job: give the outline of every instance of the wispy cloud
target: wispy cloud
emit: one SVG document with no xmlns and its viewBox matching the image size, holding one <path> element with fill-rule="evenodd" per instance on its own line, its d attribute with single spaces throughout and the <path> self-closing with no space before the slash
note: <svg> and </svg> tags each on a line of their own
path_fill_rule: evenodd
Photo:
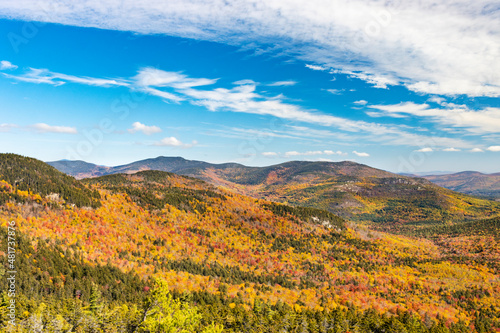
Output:
<svg viewBox="0 0 500 333">
<path fill-rule="evenodd" d="M 443 151 L 448 152 L 458 152 L 462 150 L 458 149 L 451 147 L 452 148 L 447 148 L 443 149 Z"/>
<path fill-rule="evenodd" d="M 310 69 L 317 71 L 324 71 L 328 70 L 328 67 L 316 65 L 308 64 L 305 65 L 305 66 Z"/>
<path fill-rule="evenodd" d="M 353 104 L 363 106 L 369 103 L 365 100 L 359 100 L 354 102 L 353 103 Z"/>
<path fill-rule="evenodd" d="M 302 152 L 292 151 L 288 151 L 287 153 L 286 151 L 284 155 L 287 157 L 296 156 L 305 156 L 320 155 L 324 153 L 321 151 L 310 151 Z"/>
<path fill-rule="evenodd" d="M 475 153 L 480 152 L 484 152 L 483 149 L 479 148 L 474 148 L 469 151 Z"/>
<path fill-rule="evenodd" d="M 17 75 L 3 73 L 6 77 L 20 81 L 32 83 L 43 83 L 58 86 L 70 82 L 87 85 L 96 86 L 129 86 L 129 83 L 123 80 L 117 79 L 109 79 L 86 77 L 82 77 L 58 73 L 43 69 L 30 68 L 28 72 L 23 74 Z"/>
<path fill-rule="evenodd" d="M 5 60 L 1 60 L 3 61 L 0 61 L 0 70 L 13 70 L 18 68 L 18 66 L 11 63 L 11 62 Z"/>
<path fill-rule="evenodd" d="M 346 132 L 363 136 L 368 139 L 385 144 L 420 146 L 422 142 L 432 141 L 434 146 L 447 147 L 470 148 L 472 145 L 460 139 L 442 137 L 426 136 L 405 131 L 403 127 L 350 119 L 320 112 L 316 110 L 309 110 L 287 101 L 284 95 L 269 96 L 257 91 L 257 84 L 250 80 L 241 80 L 231 88 L 209 87 L 217 82 L 217 79 L 199 78 L 192 78 L 182 73 L 165 71 L 148 67 L 139 70 L 138 74 L 129 79 L 98 79 L 55 73 L 47 70 L 33 69 L 28 73 L 20 76 L 5 75 L 14 79 L 30 82 L 51 84 L 57 86 L 69 81 L 82 84 L 87 84 L 109 87 L 115 85 L 123 85 L 132 90 L 137 90 L 177 103 L 187 101 L 194 105 L 205 107 L 208 111 L 227 111 L 276 117 L 286 121 L 307 123 L 319 126 L 330 127 Z M 392 116 L 397 116 L 404 112 L 414 112 L 426 110 L 427 105 L 418 106 L 407 102 L 407 105 L 398 105 L 392 108 L 388 106 L 374 106 Z"/>
<path fill-rule="evenodd" d="M 18 126 L 14 124 L 3 123 L 1 124 L 0 125 L 0 132 L 8 132 L 13 128 L 19 127 Z"/>
<path fill-rule="evenodd" d="M 217 79 L 195 78 L 191 78 L 183 73 L 165 71 L 151 67 L 147 67 L 140 70 L 134 78 L 139 86 L 169 87 L 177 89 L 183 89 L 201 86 L 211 85 L 217 82 Z"/>
<path fill-rule="evenodd" d="M 370 108 L 377 110 L 374 114 L 378 114 L 393 117 L 401 117 L 410 115 L 426 119 L 435 123 L 456 128 L 461 128 L 473 134 L 495 133 L 500 131 L 500 108 L 492 107 L 488 107 L 478 110 L 472 110 L 464 105 L 458 105 L 451 103 L 447 104 L 440 100 L 444 107 L 437 108 L 433 108 L 428 104 L 417 104 L 412 102 L 408 102 L 391 105 L 371 105 Z"/>
<path fill-rule="evenodd" d="M 186 148 L 190 148 L 197 144 L 197 141 L 193 141 L 191 144 L 184 143 L 178 139 L 174 137 L 167 137 L 155 143 L 152 145 L 159 146 L 166 146 L 173 147 Z"/>
<path fill-rule="evenodd" d="M 268 84 L 268 86 L 292 86 L 297 84 L 297 82 L 295 81 L 290 80 L 286 81 L 279 81 Z"/>
<path fill-rule="evenodd" d="M 164 91 L 146 86 L 140 88 L 141 91 L 148 94 L 162 98 L 165 101 L 171 101 L 177 103 L 178 103 L 185 100 L 186 99 L 176 94 Z"/>
<path fill-rule="evenodd" d="M 334 95 L 338 95 L 342 94 L 343 90 L 341 89 L 327 89 L 325 90 Z"/>
<path fill-rule="evenodd" d="M 262 156 L 269 157 L 274 157 L 272 158 L 278 157 L 289 158 L 305 156 L 331 155 L 346 155 L 348 154 L 341 151 L 323 150 L 317 150 L 315 151 L 305 151 L 301 152 L 297 151 L 288 151 L 283 153 L 275 152 L 265 152 L 261 153 Z M 323 158 L 322 160 L 328 160 Z"/>
<path fill-rule="evenodd" d="M 167 6 L 160 2 L 142 1 L 104 1 L 92 0 L 81 2 L 50 0 L 45 3 L 50 9 L 50 15 L 45 15 L 45 11 L 36 0 L 17 0 L 0 3 L 1 17 L 28 21 L 41 20 L 70 25 L 129 31 L 146 34 L 158 33 L 243 46 L 252 44 L 256 50 L 271 39 L 276 50 L 296 57 L 308 63 L 308 67 L 315 70 L 336 69 L 382 88 L 394 84 L 403 85 L 414 91 L 442 95 L 466 94 L 470 96 L 500 96 L 500 62 L 494 61 L 500 57 L 500 28 L 496 1 L 424 0 L 416 2 L 357 0 L 342 0 L 333 2 L 326 0 L 298 1 L 284 1 L 246 0 L 229 2 L 201 0 L 171 0 Z"/>
<path fill-rule="evenodd" d="M 148 126 L 139 122 L 135 122 L 132 124 L 132 128 L 128 129 L 128 132 L 131 133 L 142 132 L 143 134 L 150 135 L 156 133 L 162 132 L 162 130 L 157 126 Z"/>
<path fill-rule="evenodd" d="M 369 154 L 365 152 L 361 152 L 353 151 L 354 154 L 360 157 L 367 157 L 371 156 Z"/>
<path fill-rule="evenodd" d="M 29 127 L 37 132 L 42 133 L 53 133 L 72 134 L 77 134 L 78 132 L 76 128 L 75 127 L 61 126 L 52 126 L 45 123 L 39 123 L 29 126 Z"/>
<path fill-rule="evenodd" d="M 336 151 L 336 152 L 330 150 L 326 150 L 320 151 L 322 150 L 318 150 L 316 151 L 307 151 L 303 152 L 293 151 L 289 151 L 284 153 L 283 156 L 287 157 L 300 156 L 306 156 L 325 155 L 345 155 L 347 154 L 340 151 Z"/>
<path fill-rule="evenodd" d="M 252 80 L 248 79 L 242 79 L 244 80 L 239 80 L 232 83 L 235 85 L 244 85 L 249 84 L 254 85 L 258 85 L 258 83 Z"/>
</svg>

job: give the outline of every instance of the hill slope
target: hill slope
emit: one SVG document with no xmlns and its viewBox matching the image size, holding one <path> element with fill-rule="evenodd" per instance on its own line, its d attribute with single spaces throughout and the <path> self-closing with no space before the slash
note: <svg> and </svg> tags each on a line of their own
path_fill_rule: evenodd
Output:
<svg viewBox="0 0 500 333">
<path fill-rule="evenodd" d="M 39 202 L 50 200 L 59 204 L 73 204 L 80 207 L 85 206 L 96 207 L 100 205 L 99 199 L 100 197 L 97 191 L 91 191 L 73 178 L 57 170 L 53 167 L 47 164 L 35 159 L 14 154 L 0 154 L 0 204 L 14 198 L 18 201 L 24 201 L 31 198 Z"/>
<path fill-rule="evenodd" d="M 106 172 L 110 174 L 121 172 L 132 173 L 142 170 L 159 170 L 173 172 L 202 179 L 217 186 L 221 186 L 241 194 L 273 201 L 327 210 L 335 214 L 356 220 L 390 224 L 414 222 L 441 222 L 446 220 L 459 221 L 466 219 L 487 217 L 498 215 L 500 211 L 500 203 L 474 198 L 439 187 L 424 179 L 407 177 L 395 174 L 353 162 L 318 162 L 296 161 L 265 167 L 249 167 L 234 163 L 214 164 L 198 161 L 191 161 L 178 157 L 160 157 L 109 168 Z"/>
<path fill-rule="evenodd" d="M 479 172 L 467 171 L 453 174 L 439 175 L 430 175 L 422 177 L 436 184 L 443 187 L 456 191 L 472 195 L 496 199 L 500 199 L 500 173 L 490 174 L 484 174 Z"/>
<path fill-rule="evenodd" d="M 81 185 L 100 192 L 102 206 L 95 209 L 46 205 L 43 209 L 24 205 L 7 204 L 0 206 L 0 223 L 4 228 L 15 219 L 18 230 L 32 239 L 44 239 L 47 244 L 59 244 L 61 259 L 70 250 L 80 253 L 86 262 L 116 267 L 125 273 L 134 272 L 144 279 L 154 276 L 167 282 L 172 292 L 183 299 L 195 303 L 207 324 L 213 321 L 224 325 L 226 332 L 294 331 L 317 332 L 325 331 L 392 332 L 491 332 L 500 327 L 500 291 L 498 284 L 500 269 L 495 261 L 473 262 L 466 256 L 452 253 L 431 241 L 373 232 L 348 226 L 345 221 L 329 213 L 286 206 L 237 194 L 215 187 L 197 179 L 156 171 L 145 171 L 130 175 L 120 174 L 85 180 Z M 119 324 L 118 318 L 144 318 L 134 305 L 92 311 L 92 297 L 85 298 L 85 302 L 75 309 L 76 286 L 71 286 L 72 266 L 61 262 L 63 269 L 54 270 L 39 266 L 47 272 L 36 273 L 43 281 L 42 297 L 46 299 L 68 297 L 64 303 L 47 301 L 47 305 L 66 304 L 58 310 L 69 314 L 63 319 L 70 323 L 78 316 L 86 319 L 78 325 L 98 322 Z M 25 306 L 19 316 L 28 326 L 44 309 Z M 47 260 L 30 249 L 18 254 L 34 264 Z M 119 290 L 121 282 L 116 281 L 103 286 L 109 298 Z M 96 283 L 107 283 L 119 278 L 125 283 L 126 277 L 114 274 L 104 279 L 97 279 Z M 133 332 L 135 327 L 120 326 L 115 332 Z M 19 289 L 28 292 L 31 285 L 20 284 Z"/>
</svg>

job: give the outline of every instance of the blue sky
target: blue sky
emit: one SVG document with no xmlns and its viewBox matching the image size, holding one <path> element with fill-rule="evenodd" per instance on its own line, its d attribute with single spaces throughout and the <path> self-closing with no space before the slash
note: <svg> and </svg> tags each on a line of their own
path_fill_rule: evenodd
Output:
<svg viewBox="0 0 500 333">
<path fill-rule="evenodd" d="M 351 160 L 395 172 L 423 172 L 436 170 L 497 172 L 500 159 L 500 63 L 496 60 L 500 54 L 499 8 L 492 2 L 443 1 L 437 4 L 427 0 L 417 5 L 387 4 L 367 1 L 339 2 L 331 9 L 330 2 L 317 0 L 314 9 L 304 3 L 244 1 L 225 4 L 214 1 L 171 1 L 168 6 L 149 2 L 88 1 L 84 4 L 65 1 L 46 1 L 43 6 L 30 0 L 0 4 L 0 140 L 1 152 L 13 152 L 45 160 L 78 159 L 104 165 L 116 165 L 157 156 L 176 156 L 218 163 L 232 161 L 250 165 L 269 165 L 291 160 Z M 435 10 L 436 5 L 445 7 L 446 11 Z"/>
</svg>

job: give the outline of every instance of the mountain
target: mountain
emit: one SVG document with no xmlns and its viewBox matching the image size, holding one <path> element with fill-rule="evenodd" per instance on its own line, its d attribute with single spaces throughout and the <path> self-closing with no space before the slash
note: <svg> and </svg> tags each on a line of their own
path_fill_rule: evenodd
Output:
<svg viewBox="0 0 500 333">
<path fill-rule="evenodd" d="M 500 208 L 500 203 L 475 198 L 442 188 L 425 179 L 402 176 L 353 162 L 320 162 L 294 161 L 266 167 L 250 167 L 235 163 L 211 164 L 206 162 L 186 160 L 180 157 L 158 157 L 115 167 L 109 167 L 106 174 L 123 173 L 133 173 L 143 170 L 155 170 L 166 171 L 198 178 L 217 186 L 221 186 L 235 192 L 249 196 L 297 206 L 303 206 L 326 210 L 343 217 L 363 221 L 380 223 L 384 227 L 402 223 L 455 221 L 473 218 L 480 218 L 498 215 Z M 79 177 L 90 172 L 87 170 L 80 170 L 72 175 Z M 89 170 L 96 167 L 90 164 Z"/>
<path fill-rule="evenodd" d="M 238 194 L 191 177 L 150 170 L 130 174 L 116 174 L 77 181 L 71 178 L 75 186 L 98 192 L 101 206 L 93 208 L 57 204 L 50 195 L 40 198 L 28 197 L 20 203 L 15 195 L 0 205 L 0 235 L 6 240 L 10 225 L 15 224 L 17 244 L 16 308 L 20 332 L 41 331 L 165 332 L 160 325 L 170 318 L 180 320 L 190 313 L 193 323 L 186 332 L 223 332 L 215 327 L 208 331 L 199 326 L 219 325 L 226 332 L 412 332 L 434 333 L 493 332 L 500 330 L 500 291 L 497 284 L 500 273 L 498 243 L 490 242 L 499 232 L 498 220 L 435 228 L 416 226 L 412 238 L 370 230 L 328 212 L 310 208 L 294 207 Z M 14 156 L 4 156 L 6 163 L 27 174 L 40 173 L 43 162 Z M 384 172 L 348 162 L 330 166 L 361 177 L 373 172 L 384 177 Z M 301 162 L 294 165 L 296 175 L 308 175 L 319 166 Z M 9 302 L 6 292 L 0 295 L 0 313 L 7 314 Z M 264 174 L 245 181 L 258 184 L 269 178 Z M 9 290 L 6 278 L 0 280 L 1 290 Z M 7 315 L 1 315 L 0 330 L 5 328 Z M 7 252 L 0 252 L 3 264 L 7 268 Z M 29 182 L 27 193 L 35 192 L 35 182 Z M 0 178 L 11 187 L 16 178 Z M 467 237 L 470 247 L 464 247 L 463 237 Z M 53 168 L 46 166 L 43 170 L 53 172 Z"/>
<path fill-rule="evenodd" d="M 201 170 L 209 168 L 228 168 L 235 167 L 248 168 L 244 166 L 236 163 L 212 164 L 207 162 L 191 160 L 187 160 L 181 157 L 170 157 L 160 156 L 160 157 L 142 160 L 123 165 L 111 167 L 105 166 L 100 166 L 82 161 L 75 161 L 65 160 L 46 162 L 60 171 L 79 179 L 95 177 L 112 174 L 121 173 L 126 173 L 130 174 L 147 170 L 155 170 L 168 172 L 172 172 L 180 174 L 194 174 L 197 170 Z"/>
<path fill-rule="evenodd" d="M 33 200 L 40 202 L 50 197 L 54 204 L 70 205 L 96 207 L 100 205 L 100 197 L 97 191 L 91 191 L 78 181 L 53 167 L 41 161 L 35 159 L 14 154 L 0 154 L 0 203 L 4 203 L 13 198 L 17 201 L 26 201 Z"/>
<path fill-rule="evenodd" d="M 442 175 L 431 175 L 422 177 L 440 186 L 456 191 L 467 194 L 494 199 L 500 199 L 500 173 L 488 174 L 472 171 L 466 171 L 458 173 Z"/>
<path fill-rule="evenodd" d="M 107 174 L 110 168 L 105 166 L 100 166 L 82 161 L 59 160 L 61 161 L 46 162 L 50 165 L 54 167 L 60 171 L 64 173 L 72 176 L 78 179 L 93 177 L 95 177 Z"/>
</svg>

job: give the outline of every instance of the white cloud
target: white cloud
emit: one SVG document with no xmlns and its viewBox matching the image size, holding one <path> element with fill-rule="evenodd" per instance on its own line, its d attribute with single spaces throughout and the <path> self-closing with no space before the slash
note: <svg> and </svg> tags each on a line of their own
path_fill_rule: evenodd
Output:
<svg viewBox="0 0 500 333">
<path fill-rule="evenodd" d="M 448 152 L 458 152 L 462 150 L 458 149 L 451 147 L 452 148 L 447 148 L 443 149 L 443 151 Z"/>
<path fill-rule="evenodd" d="M 336 152 L 329 150 L 325 150 L 322 152 L 326 155 L 346 155 L 346 153 L 344 153 L 341 151 L 336 151 Z"/>
<path fill-rule="evenodd" d="M 292 151 L 288 151 L 290 152 L 285 152 L 284 156 L 286 157 L 295 156 L 308 156 L 321 155 L 325 152 L 321 151 L 310 151 L 302 152 Z"/>
<path fill-rule="evenodd" d="M 422 148 L 418 150 L 415 151 L 420 152 L 429 153 L 435 151 L 431 148 L 429 147 L 426 147 Z"/>
<path fill-rule="evenodd" d="M 244 80 L 239 80 L 232 83 L 235 85 L 244 85 L 249 84 L 254 85 L 258 85 L 258 83 L 252 80 L 248 79 L 242 79 Z"/>
<path fill-rule="evenodd" d="M 177 89 L 183 89 L 201 86 L 211 85 L 217 82 L 217 79 L 195 78 L 191 78 L 184 74 L 177 72 L 171 72 L 149 67 L 141 69 L 135 77 L 135 80 L 139 86 L 169 87 Z"/>
<path fill-rule="evenodd" d="M 324 151 L 318 150 L 316 151 L 307 151 L 303 152 L 293 151 L 289 151 L 284 153 L 270 152 L 265 152 L 261 154 L 264 156 L 270 156 L 274 157 L 279 156 L 288 157 L 303 156 L 307 156 L 328 155 L 347 155 L 341 151 L 323 150 Z"/>
<path fill-rule="evenodd" d="M 178 103 L 185 100 L 186 99 L 175 94 L 167 92 L 157 89 L 149 87 L 142 87 L 141 90 L 145 93 L 162 98 L 165 101 L 171 101 L 177 103 Z"/>
<path fill-rule="evenodd" d="M 194 141 L 190 144 L 183 143 L 183 142 L 174 137 L 167 137 L 157 142 L 154 143 L 155 146 L 168 146 L 173 147 L 188 148 L 192 147 L 197 144 L 197 141 Z"/>
<path fill-rule="evenodd" d="M 54 77 L 46 76 L 48 75 L 43 74 L 44 70 L 38 69 L 34 69 L 32 68 L 30 72 L 22 75 L 14 75 L 3 73 L 4 76 L 18 81 L 38 84 L 42 83 L 54 85 L 56 86 L 64 84 L 66 82 L 59 80 L 54 80 Z"/>
<path fill-rule="evenodd" d="M 78 133 L 77 129 L 75 127 L 59 126 L 52 126 L 45 123 L 38 123 L 33 125 L 29 127 L 40 133 L 57 133 L 70 134 L 74 134 Z"/>
<path fill-rule="evenodd" d="M 446 100 L 445 98 L 437 96 L 434 96 L 428 99 L 429 103 L 430 102 L 436 103 L 442 105 Z"/>
<path fill-rule="evenodd" d="M 3 61 L 0 61 L 0 70 L 13 70 L 18 68 L 18 66 L 11 63 L 11 62 L 5 60 L 1 60 Z"/>
<path fill-rule="evenodd" d="M 156 133 L 162 132 L 162 130 L 157 126 L 148 126 L 139 122 L 134 122 L 131 129 L 128 129 L 128 132 L 131 133 L 141 132 L 147 135 L 150 135 Z"/>
<path fill-rule="evenodd" d="M 18 126 L 14 124 L 3 123 L 1 124 L 0 125 L 0 132 L 8 132 L 13 128 L 19 127 Z"/>
<path fill-rule="evenodd" d="M 342 94 L 343 90 L 341 89 L 325 89 L 330 93 L 335 95 L 339 95 Z"/>
<path fill-rule="evenodd" d="M 365 100 L 359 100 L 352 103 L 358 105 L 362 106 L 366 105 L 368 102 Z"/>
<path fill-rule="evenodd" d="M 262 155 L 268 157 L 274 157 L 279 155 L 275 152 L 263 152 Z"/>
<path fill-rule="evenodd" d="M 308 64 L 305 65 L 305 66 L 310 69 L 317 71 L 324 71 L 328 70 L 328 68 L 323 66 L 314 65 Z"/>
<path fill-rule="evenodd" d="M 369 154 L 365 152 L 361 152 L 353 151 L 354 154 L 360 157 L 367 157 L 371 156 Z"/>
<path fill-rule="evenodd" d="M 500 146 L 491 146 L 486 149 L 489 151 L 496 152 L 500 152 Z"/>
<path fill-rule="evenodd" d="M 0 2 L 0 16 L 4 18 L 59 23 L 69 25 L 128 31 L 146 34 L 163 34 L 226 43 L 243 47 L 249 45 L 256 50 L 264 50 L 266 42 L 273 41 L 272 50 L 294 56 L 308 63 L 307 67 L 318 70 L 334 68 L 382 87 L 392 84 L 404 85 L 413 91 L 443 95 L 466 94 L 470 96 L 500 96 L 500 62 L 494 60 L 500 58 L 500 27 L 496 0 L 473 1 L 455 0 L 425 0 L 414 2 L 401 1 L 341 0 L 332 2 L 328 0 L 268 1 L 263 0 L 219 1 L 197 0 L 170 0 L 167 7 L 163 2 L 130 0 L 116 1 L 91 0 L 83 2 L 64 0 L 47 0 L 42 7 L 37 0 L 18 0 Z"/>
<path fill-rule="evenodd" d="M 289 151 L 285 153 L 285 156 L 288 157 L 294 156 L 298 156 L 302 155 L 302 154 L 296 151 Z"/>
<path fill-rule="evenodd" d="M 475 153 L 478 152 L 483 152 L 483 150 L 479 148 L 474 148 L 469 151 Z"/>
<path fill-rule="evenodd" d="M 384 144 L 418 146 L 423 142 L 432 141 L 434 146 L 469 148 L 470 144 L 460 139 L 441 137 L 433 137 L 411 133 L 404 131 L 402 126 L 388 125 L 349 119 L 319 112 L 315 110 L 308 110 L 298 105 L 285 102 L 286 97 L 282 95 L 272 96 L 264 95 L 256 91 L 256 83 L 248 80 L 239 81 L 240 85 L 236 85 L 232 89 L 222 88 L 212 88 L 204 89 L 199 87 L 215 84 L 216 79 L 192 78 L 177 72 L 169 72 L 148 67 L 140 70 L 136 76 L 128 80 L 116 79 L 97 79 L 85 77 L 79 77 L 51 72 L 47 70 L 33 69 L 27 74 L 20 76 L 5 75 L 14 79 L 37 83 L 60 85 L 70 81 L 82 84 L 88 84 L 104 86 L 117 85 L 126 85 L 132 90 L 138 90 L 161 98 L 167 101 L 180 102 L 186 100 L 192 104 L 204 107 L 210 111 L 226 111 L 271 116 L 290 121 L 303 122 L 328 127 L 333 127 L 342 131 L 361 134 L 367 139 Z M 399 114 L 395 112 L 384 111 L 393 116 Z"/>
<path fill-rule="evenodd" d="M 369 107 L 375 109 L 382 115 L 393 117 L 401 117 L 407 115 L 411 115 L 428 119 L 433 122 L 437 123 L 444 126 L 450 126 L 463 129 L 474 134 L 495 133 L 499 131 L 500 127 L 500 108 L 493 107 L 489 107 L 479 110 L 472 110 L 463 105 L 442 102 L 445 108 L 432 108 L 427 104 L 418 104 L 411 102 L 406 102 L 393 105 L 373 105 Z"/>
<path fill-rule="evenodd" d="M 222 88 L 216 88 L 212 90 L 188 89 L 179 90 L 180 92 L 189 97 L 192 104 L 206 107 L 209 111 L 229 111 L 272 116 L 287 120 L 303 122 L 330 127 L 335 127 L 343 131 L 368 134 L 372 140 L 399 145 L 418 145 L 423 141 L 433 141 L 435 145 L 454 146 L 462 147 L 469 145 L 462 140 L 458 139 L 423 136 L 406 132 L 395 126 L 389 126 L 361 121 L 356 121 L 328 114 L 324 114 L 310 110 L 306 110 L 294 104 L 285 103 L 280 96 L 270 98 L 257 93 L 255 85 L 247 84 L 230 89 Z"/>
<path fill-rule="evenodd" d="M 388 88 L 388 85 L 396 85 L 399 83 L 398 82 L 395 78 L 377 74 L 371 74 L 356 72 L 346 71 L 346 74 L 348 74 L 352 77 L 357 78 L 366 82 L 373 85 L 375 88 L 386 89 Z"/>
<path fill-rule="evenodd" d="M 292 86 L 297 84 L 297 82 L 295 81 L 290 80 L 286 81 L 279 81 L 268 84 L 268 86 Z"/>
<path fill-rule="evenodd" d="M 233 127 L 226 130 L 214 130 L 214 132 L 222 133 L 225 137 L 240 138 L 245 138 L 251 140 L 258 138 L 262 140 L 267 140 L 271 138 L 297 138 L 297 136 L 286 134 L 286 132 L 267 129 L 258 130 L 260 129 L 255 129 L 239 128 Z"/>
<path fill-rule="evenodd" d="M 87 77 L 82 77 L 64 74 L 53 72 L 43 69 L 30 68 L 30 71 L 27 73 L 19 75 L 4 74 L 4 76 L 20 81 L 32 83 L 42 83 L 51 84 L 56 86 L 64 84 L 70 82 L 88 85 L 97 86 L 127 86 L 130 84 L 124 80 L 116 79 L 107 79 Z"/>
<path fill-rule="evenodd" d="M 63 74 L 59 73 L 49 73 L 53 78 L 58 79 L 69 82 L 77 83 L 94 86 L 128 86 L 128 83 L 118 79 L 107 79 L 87 77 L 81 77 L 70 75 Z"/>
</svg>

